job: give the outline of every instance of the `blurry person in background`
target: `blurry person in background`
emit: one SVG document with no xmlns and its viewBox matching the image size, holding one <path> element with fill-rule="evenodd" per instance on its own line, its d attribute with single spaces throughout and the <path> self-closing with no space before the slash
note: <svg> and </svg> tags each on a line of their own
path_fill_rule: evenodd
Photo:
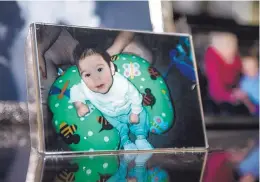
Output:
<svg viewBox="0 0 260 182">
<path fill-rule="evenodd" d="M 237 93 L 243 95 L 244 99 L 243 101 L 248 108 L 251 113 L 254 114 L 258 114 L 259 108 L 259 68 L 258 61 L 256 57 L 249 56 L 242 58 L 242 70 L 243 74 L 242 78 L 240 82 L 240 86 L 241 92 Z"/>
<path fill-rule="evenodd" d="M 217 104 L 221 111 L 230 113 L 231 114 L 235 114 L 239 113 L 248 114 L 248 110 L 241 102 L 245 101 L 245 96 L 242 91 L 238 86 L 240 75 L 242 71 L 242 63 L 240 58 L 238 55 L 238 42 L 237 38 L 234 34 L 230 33 L 222 32 L 212 33 L 211 45 L 207 49 L 205 55 L 205 68 L 206 76 L 208 81 L 208 85 L 209 94 L 212 100 Z"/>
</svg>

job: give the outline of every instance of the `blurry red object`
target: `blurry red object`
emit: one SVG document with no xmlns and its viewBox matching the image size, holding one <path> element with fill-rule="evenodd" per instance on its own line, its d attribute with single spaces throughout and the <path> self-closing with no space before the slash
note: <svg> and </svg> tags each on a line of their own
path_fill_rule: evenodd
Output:
<svg viewBox="0 0 260 182">
<path fill-rule="evenodd" d="M 234 177 L 233 176 L 233 170 L 228 160 L 229 157 L 228 153 L 224 152 L 215 152 L 217 153 L 212 153 L 208 155 L 207 161 L 203 178 L 203 182 L 228 182 L 233 181 Z"/>
<path fill-rule="evenodd" d="M 238 83 L 240 74 L 242 69 L 241 59 L 237 55 L 234 59 L 234 62 L 231 64 L 227 64 L 223 59 L 219 53 L 212 47 L 209 47 L 206 52 L 205 55 L 205 63 L 206 73 L 209 84 L 209 91 L 212 98 L 215 102 L 234 102 L 233 98 L 232 97 L 232 87 Z"/>
</svg>

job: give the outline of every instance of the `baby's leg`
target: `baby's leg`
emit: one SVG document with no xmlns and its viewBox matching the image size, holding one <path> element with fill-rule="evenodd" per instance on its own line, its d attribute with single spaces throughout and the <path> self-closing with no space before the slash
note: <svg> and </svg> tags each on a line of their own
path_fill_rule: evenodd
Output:
<svg viewBox="0 0 260 182">
<path fill-rule="evenodd" d="M 139 115 L 139 123 L 137 124 L 131 124 L 130 127 L 131 132 L 135 135 L 137 139 L 136 139 L 135 143 L 138 149 L 141 150 L 149 150 L 153 149 L 153 146 L 148 142 L 146 138 L 148 137 L 149 128 L 148 123 L 148 112 L 147 114 L 145 107 L 142 112 Z"/>
<path fill-rule="evenodd" d="M 109 182 L 124 181 L 125 181 L 127 174 L 128 169 L 128 165 L 130 161 L 127 161 L 123 159 L 124 158 L 120 156 L 120 160 L 119 158 L 120 161 L 118 171 L 106 181 Z"/>
<path fill-rule="evenodd" d="M 148 179 L 148 174 L 147 165 L 146 165 L 148 160 L 152 157 L 152 154 L 150 153 L 141 153 L 143 154 L 138 154 L 136 158 L 135 159 L 135 166 L 129 173 L 129 177 L 134 178 L 135 178 L 137 182 L 142 181 L 147 181 Z"/>
<path fill-rule="evenodd" d="M 110 124 L 118 130 L 120 136 L 121 144 L 124 148 L 124 150 L 137 150 L 137 148 L 130 140 L 128 135 L 129 133 L 129 129 L 127 124 L 122 122 L 120 122 L 121 117 L 113 117 L 105 116 L 105 117 Z"/>
</svg>

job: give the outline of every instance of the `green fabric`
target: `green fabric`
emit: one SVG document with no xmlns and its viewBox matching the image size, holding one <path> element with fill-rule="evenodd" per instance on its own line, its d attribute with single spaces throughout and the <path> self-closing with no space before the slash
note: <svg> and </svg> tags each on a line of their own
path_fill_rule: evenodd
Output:
<svg viewBox="0 0 260 182">
<path fill-rule="evenodd" d="M 90 156 L 82 158 L 75 159 L 73 162 L 77 163 L 79 166 L 79 170 L 75 174 L 75 182 L 80 182 L 84 181 L 88 182 L 95 182 L 99 180 L 106 179 L 106 180 L 114 174 L 115 174 L 118 169 L 118 160 L 117 156 L 110 155 L 112 156 Z"/>
<path fill-rule="evenodd" d="M 89 156 L 74 158 L 63 168 L 59 170 L 56 174 L 55 178 L 55 182 L 64 182 L 68 181 L 79 182 L 96 182 L 100 181 L 101 182 L 106 181 L 116 174 L 119 169 L 119 160 L 117 155 L 98 155 L 100 156 L 93 155 Z M 118 175 L 126 176 L 125 182 L 129 178 L 134 178 L 139 179 L 145 177 L 145 181 L 152 182 L 156 182 L 158 181 L 163 182 L 167 182 L 170 180 L 167 172 L 159 167 L 153 167 L 147 170 L 146 166 L 136 168 L 136 166 L 131 167 L 130 168 L 128 164 L 128 171 L 125 171 L 125 173 L 121 173 Z M 139 170 L 143 170 L 146 172 L 147 176 L 137 176 L 143 173 Z"/>
<path fill-rule="evenodd" d="M 146 89 L 150 89 L 151 93 L 155 99 L 155 103 L 152 102 L 151 105 L 145 106 L 149 114 L 150 122 L 150 131 L 156 134 L 160 134 L 164 133 L 172 126 L 174 117 L 174 113 L 167 86 L 162 77 L 156 69 L 151 67 L 150 63 L 138 56 L 133 55 L 129 54 L 118 54 L 120 55 L 113 56 L 111 60 L 114 60 L 114 64 L 117 66 L 118 72 L 125 76 L 126 76 L 127 72 L 133 72 L 132 76 L 127 77 L 129 81 L 131 81 L 142 94 L 150 95 L 146 93 Z M 155 75 L 154 76 L 152 80 L 151 75 Z"/>
<path fill-rule="evenodd" d="M 58 98 L 58 94 L 52 95 L 50 92 L 48 103 L 53 114 L 53 118 L 52 122 L 56 132 L 60 134 L 60 126 L 62 122 L 64 122 L 71 126 L 73 124 L 77 126 L 76 132 L 74 134 L 79 135 L 80 141 L 76 144 L 74 143 L 70 144 L 65 141 L 65 143 L 69 144 L 69 148 L 73 151 L 82 151 L 105 150 L 118 150 L 120 140 L 117 129 L 111 127 L 108 128 L 98 122 L 99 118 L 103 116 L 91 103 L 87 101 L 88 105 L 90 109 L 90 113 L 85 116 L 86 117 L 79 118 L 77 114 L 76 109 L 73 105 L 69 103 L 69 99 L 66 95 L 61 99 Z M 66 81 L 70 81 L 67 90 L 71 88 L 75 84 L 79 83 L 80 79 L 77 68 L 73 66 L 68 68 L 65 73 L 61 76 L 57 78 L 53 85 L 61 89 L 62 89 Z"/>
<path fill-rule="evenodd" d="M 68 181 L 79 182 L 90 182 L 105 181 L 108 179 L 117 172 L 119 164 L 118 163 L 118 157 L 114 155 L 106 156 L 91 156 L 93 155 L 89 156 L 75 158 L 69 162 L 69 164 L 64 168 L 59 171 L 56 175 L 56 182 L 64 182 Z"/>
<path fill-rule="evenodd" d="M 75 132 L 72 133 L 72 136 L 67 135 L 67 138 L 61 135 L 69 146 L 71 150 L 76 151 L 111 150 L 118 150 L 120 138 L 117 130 L 108 123 L 106 122 L 100 122 L 100 120 L 104 120 L 101 113 L 88 101 L 87 102 L 91 112 L 84 117 L 80 118 L 77 115 L 76 110 L 73 105 L 69 103 L 69 89 L 74 85 L 79 83 L 81 79 L 76 66 L 72 66 L 66 70 L 63 75 L 59 76 L 53 84 L 52 86 L 61 90 L 57 93 L 51 89 L 49 94 L 48 101 L 49 107 L 53 114 L 53 118 L 52 122 L 56 132 L 60 134 L 61 132 L 60 128 L 65 125 L 68 125 L 63 131 L 68 128 L 74 128 Z M 149 114 L 150 132 L 156 134 L 160 134 L 164 133 L 173 125 L 174 113 L 167 86 L 163 79 L 160 75 L 154 68 L 150 67 L 150 63 L 140 57 L 129 54 L 119 54 L 111 57 L 117 68 L 118 72 L 123 75 L 131 81 L 144 97 L 144 104 Z M 59 99 L 59 94 L 64 87 L 66 88 L 63 97 Z M 68 83 L 67 87 L 64 86 Z"/>
</svg>

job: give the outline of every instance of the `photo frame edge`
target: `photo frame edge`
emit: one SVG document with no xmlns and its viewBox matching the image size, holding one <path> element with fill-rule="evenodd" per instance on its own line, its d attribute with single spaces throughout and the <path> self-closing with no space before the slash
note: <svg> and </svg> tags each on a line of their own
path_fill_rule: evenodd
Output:
<svg viewBox="0 0 260 182">
<path fill-rule="evenodd" d="M 206 126 L 204 114 L 202 99 L 201 95 L 200 86 L 198 71 L 198 68 L 196 59 L 195 52 L 194 48 L 192 35 L 189 35 L 189 37 L 191 44 L 191 50 L 193 58 L 194 62 L 193 60 L 193 65 L 196 71 L 195 70 L 196 81 L 198 85 L 196 87 L 198 95 L 198 99 L 200 107 L 201 116 L 202 122 L 203 132 L 204 132 L 205 148 L 207 149 L 209 148 L 208 141 L 207 133 L 206 130 Z"/>
<path fill-rule="evenodd" d="M 31 144 L 31 148 L 35 149 L 40 153 L 44 153 L 45 151 L 44 143 L 43 138 L 44 134 L 42 130 L 42 111 L 40 102 L 39 83 L 39 76 L 37 75 L 38 71 L 37 72 L 38 57 L 36 53 L 37 47 L 37 43 L 35 38 L 36 34 L 35 32 L 36 30 L 35 23 L 31 23 L 29 26 L 29 31 L 28 31 L 25 43 L 25 57 L 26 73 L 26 77 L 27 97 L 28 101 L 29 121 L 30 132 Z"/>
</svg>

